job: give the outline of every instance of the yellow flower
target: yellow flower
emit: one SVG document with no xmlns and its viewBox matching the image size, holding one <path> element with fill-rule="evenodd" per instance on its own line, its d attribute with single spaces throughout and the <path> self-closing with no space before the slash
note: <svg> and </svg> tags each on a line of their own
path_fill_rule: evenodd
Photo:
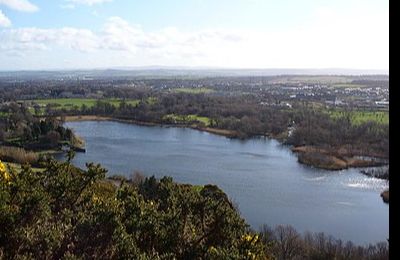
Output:
<svg viewBox="0 0 400 260">
<path fill-rule="evenodd" d="M 0 161 L 0 176 L 8 183 L 10 183 L 10 180 L 11 178 L 8 172 L 7 171 L 5 164 Z"/>
<path fill-rule="evenodd" d="M 97 203 L 99 202 L 99 198 L 95 195 L 93 195 L 92 198 L 92 202 Z"/>
<path fill-rule="evenodd" d="M 248 234 L 247 235 L 243 235 L 242 238 L 243 240 L 250 241 L 252 240 L 252 236 Z"/>
<path fill-rule="evenodd" d="M 0 172 L 2 172 L 2 173 L 6 171 L 6 167 L 4 163 L 1 162 L 1 159 L 0 162 Z"/>
</svg>

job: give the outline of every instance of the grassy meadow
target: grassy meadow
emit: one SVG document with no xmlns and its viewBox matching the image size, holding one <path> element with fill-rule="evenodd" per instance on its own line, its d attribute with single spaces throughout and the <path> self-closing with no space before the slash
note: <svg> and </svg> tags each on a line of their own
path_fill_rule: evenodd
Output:
<svg viewBox="0 0 400 260">
<path fill-rule="evenodd" d="M 32 105 L 29 109 L 30 112 L 34 114 L 34 110 L 33 105 L 38 104 L 41 108 L 40 110 L 40 114 L 43 114 L 46 106 L 50 104 L 56 109 L 64 109 L 68 110 L 74 108 L 80 108 L 84 105 L 89 108 L 94 106 L 97 101 L 101 101 L 109 103 L 116 107 L 119 106 L 123 99 L 111 98 L 102 99 L 86 98 L 61 98 L 57 99 L 46 99 L 26 100 L 22 101 L 30 105 Z M 135 106 L 139 105 L 140 100 L 136 99 L 129 99 L 124 101 L 127 102 L 125 103 Z M 156 102 L 155 98 L 148 98 L 149 104 L 153 104 Z"/>
<path fill-rule="evenodd" d="M 379 124 L 386 125 L 390 124 L 389 123 L 389 113 L 386 111 L 352 111 L 348 112 L 339 110 L 330 110 L 332 111 L 328 111 L 329 115 L 333 118 L 338 118 L 345 117 L 349 112 L 350 114 L 351 121 L 353 125 L 359 125 L 363 123 L 370 122 L 375 122 Z"/>
<path fill-rule="evenodd" d="M 203 88 L 177 88 L 173 89 L 173 92 L 180 93 L 197 94 L 206 94 L 214 92 L 214 90 L 212 89 L 201 87 Z"/>
<path fill-rule="evenodd" d="M 178 123 L 198 122 L 205 124 L 203 125 L 208 126 L 209 126 L 211 121 L 210 118 L 196 115 L 183 115 L 169 114 L 163 117 L 164 120 L 169 120 Z"/>
</svg>

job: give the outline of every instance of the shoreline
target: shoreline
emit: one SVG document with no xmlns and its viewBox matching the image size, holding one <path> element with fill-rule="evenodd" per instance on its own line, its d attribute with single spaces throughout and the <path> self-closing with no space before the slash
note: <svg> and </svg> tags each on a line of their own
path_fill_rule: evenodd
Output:
<svg viewBox="0 0 400 260">
<path fill-rule="evenodd" d="M 80 116 L 65 116 L 65 122 L 70 122 L 93 121 L 111 121 L 131 124 L 145 126 L 152 126 L 169 127 L 173 127 L 188 128 L 205 132 L 207 132 L 218 135 L 227 137 L 229 138 L 237 136 L 239 134 L 235 131 L 206 127 L 200 127 L 193 125 L 186 125 L 168 124 L 149 122 L 140 121 L 129 119 L 123 119 L 104 116 L 86 115 L 82 115 Z"/>
<path fill-rule="evenodd" d="M 355 156 L 344 153 L 340 155 L 336 152 L 329 151 L 325 149 L 320 149 L 316 147 L 304 145 L 306 146 L 291 147 L 291 151 L 297 155 L 298 162 L 305 165 L 325 170 L 341 170 L 351 168 L 362 168 L 382 166 L 388 165 L 388 163 L 384 163 L 374 159 L 370 160 L 359 158 L 356 158 L 362 156 Z M 105 116 L 91 115 L 78 115 L 74 116 L 65 116 L 65 122 L 97 121 L 111 121 L 131 124 L 145 126 L 176 127 L 187 128 L 231 138 L 238 137 L 238 132 L 234 131 L 207 127 L 201 127 L 194 125 L 186 125 L 168 124 L 149 122 L 140 121 L 129 119 L 122 119 Z M 279 143 L 283 143 L 281 139 L 272 137 L 264 134 L 265 137 L 277 140 Z"/>
</svg>

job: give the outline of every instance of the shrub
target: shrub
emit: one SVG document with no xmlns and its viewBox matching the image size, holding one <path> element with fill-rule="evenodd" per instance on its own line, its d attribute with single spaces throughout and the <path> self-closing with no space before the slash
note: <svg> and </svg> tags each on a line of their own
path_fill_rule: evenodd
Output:
<svg viewBox="0 0 400 260">
<path fill-rule="evenodd" d="M 11 169 L 6 178 L 0 178 L 0 257 L 6 259 L 176 259 L 266 259 L 264 245 L 255 233 L 250 231 L 247 225 L 230 203 L 226 195 L 217 186 L 207 185 L 199 193 L 190 185 L 176 184 L 169 176 L 158 180 L 154 177 L 146 178 L 137 186 L 127 182 L 118 187 L 105 180 L 106 170 L 97 165 L 87 164 L 87 170 L 76 169 L 69 161 L 61 162 L 51 160 L 46 163 L 46 169 L 42 172 L 33 172 L 29 166 L 23 166 L 21 171 L 17 172 Z"/>
</svg>

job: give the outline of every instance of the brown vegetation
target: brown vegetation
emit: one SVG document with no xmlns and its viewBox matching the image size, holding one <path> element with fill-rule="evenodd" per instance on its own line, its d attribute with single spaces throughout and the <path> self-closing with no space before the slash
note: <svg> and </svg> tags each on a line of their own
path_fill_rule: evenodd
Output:
<svg viewBox="0 0 400 260">
<path fill-rule="evenodd" d="M 389 248 L 387 242 L 379 242 L 375 244 L 371 244 L 364 246 L 356 246 L 350 241 L 346 242 L 323 233 L 316 233 L 306 232 L 303 234 L 298 233 L 291 225 L 279 225 L 274 228 L 272 228 L 267 225 L 263 225 L 261 229 L 261 237 L 262 241 L 270 246 L 269 253 L 272 254 L 274 259 L 389 259 Z"/>
<path fill-rule="evenodd" d="M 206 127 L 204 128 L 196 128 L 196 129 L 207 132 L 214 134 L 220 135 L 228 137 L 234 137 L 238 136 L 238 133 L 236 131 L 230 130 L 219 129 L 215 128 Z"/>
<path fill-rule="evenodd" d="M 339 170 L 347 168 L 347 164 L 345 161 L 338 158 L 334 156 L 321 153 L 313 152 L 308 152 L 304 153 L 300 153 L 298 156 L 298 161 L 303 164 L 313 166 L 319 168 L 330 170 Z"/>
<path fill-rule="evenodd" d="M 380 166 L 385 164 L 384 161 L 375 159 L 359 158 L 346 153 L 344 149 L 340 150 L 328 149 L 321 148 L 313 146 L 301 146 L 297 147 L 293 147 L 291 151 L 298 153 L 298 161 L 303 164 L 312 166 L 323 169 L 332 170 L 339 170 L 348 168 L 353 167 L 367 167 Z"/>
<path fill-rule="evenodd" d="M 39 159 L 39 155 L 35 152 L 27 151 L 26 150 L 22 148 L 5 146 L 1 146 L 0 149 L 0 158 L 2 161 L 11 162 L 22 164 L 28 163 L 32 165 L 36 165 Z"/>
</svg>

